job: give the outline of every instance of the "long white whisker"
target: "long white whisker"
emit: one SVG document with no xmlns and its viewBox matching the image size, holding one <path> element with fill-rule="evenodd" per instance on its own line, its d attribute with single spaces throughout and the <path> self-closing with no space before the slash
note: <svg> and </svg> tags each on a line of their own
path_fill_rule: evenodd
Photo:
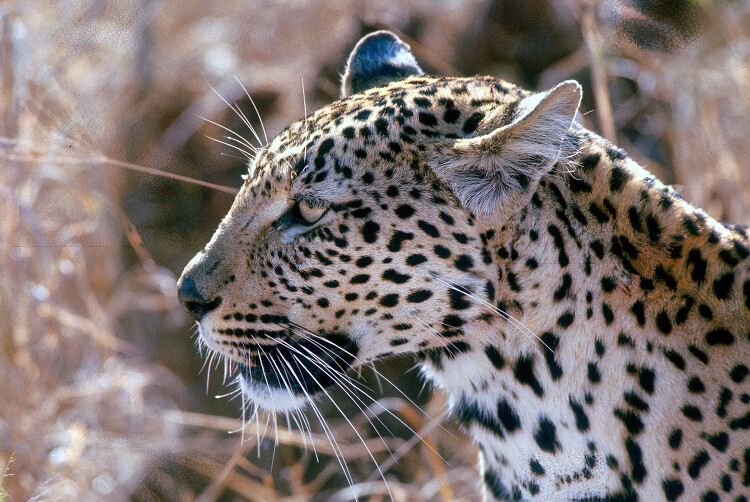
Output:
<svg viewBox="0 0 750 502">
<path fill-rule="evenodd" d="M 345 354 L 351 357 L 360 364 L 366 364 L 366 361 L 363 360 L 356 355 L 343 348 L 336 345 L 332 342 L 324 337 L 318 335 L 304 327 L 296 323 L 289 323 L 290 325 L 302 330 L 311 337 L 322 342 L 324 342 L 340 350 Z M 372 367 L 372 371 L 395 389 L 405 400 L 426 417 L 431 420 L 435 420 L 418 405 L 396 385 L 384 375 Z M 446 433 L 451 434 L 447 429 L 441 427 Z M 320 347 L 320 344 L 316 345 Z"/>
<path fill-rule="evenodd" d="M 529 339 L 534 338 L 547 348 L 550 352 L 554 353 L 554 351 L 532 331 L 522 323 L 506 312 L 501 310 L 490 303 L 475 295 L 461 286 L 453 284 L 445 280 L 438 276 L 434 276 L 434 279 L 446 286 L 465 295 L 481 304 L 494 313 L 500 316 L 504 319 L 509 322 L 520 331 Z"/>
<path fill-rule="evenodd" d="M 304 142 L 304 159 L 306 163 L 306 157 L 308 137 L 309 132 L 308 125 L 307 116 L 306 99 L 304 83 L 304 79 L 302 77 L 301 80 L 302 94 L 303 100 L 304 122 L 305 129 Z"/>
<path fill-rule="evenodd" d="M 235 78 L 243 90 L 250 101 L 254 109 L 259 120 L 264 137 L 266 146 L 268 143 L 268 137 L 260 114 L 257 107 L 254 102 L 252 98 L 243 83 L 239 79 L 235 74 Z"/>
</svg>

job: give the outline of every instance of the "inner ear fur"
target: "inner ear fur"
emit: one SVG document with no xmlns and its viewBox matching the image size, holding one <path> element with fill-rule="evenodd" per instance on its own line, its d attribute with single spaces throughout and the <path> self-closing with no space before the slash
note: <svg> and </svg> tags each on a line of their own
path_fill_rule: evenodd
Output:
<svg viewBox="0 0 750 502">
<path fill-rule="evenodd" d="M 480 136 L 456 140 L 453 144 L 437 148 L 430 160 L 434 173 L 449 185 L 461 204 L 476 216 L 486 218 L 505 218 L 519 210 L 529 202 L 541 177 L 551 171 L 562 155 L 569 156 L 571 145 L 566 140 L 581 100 L 582 92 L 581 86 L 575 81 L 565 81 L 546 92 L 533 95 L 519 101 L 515 118 L 509 124 L 492 124 L 503 115 L 501 110 L 485 119 L 482 129 L 488 132 Z"/>
</svg>

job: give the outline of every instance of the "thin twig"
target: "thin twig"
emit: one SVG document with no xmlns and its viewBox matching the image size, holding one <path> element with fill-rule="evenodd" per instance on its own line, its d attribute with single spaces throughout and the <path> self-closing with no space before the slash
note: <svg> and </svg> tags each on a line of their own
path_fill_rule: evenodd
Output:
<svg viewBox="0 0 750 502">
<path fill-rule="evenodd" d="M 616 131 L 608 89 L 606 71 L 603 64 L 597 37 L 596 22 L 596 0 L 585 0 L 581 2 L 580 19 L 582 33 L 590 62 L 593 89 L 597 116 L 603 136 L 611 142 L 616 142 Z"/>
</svg>

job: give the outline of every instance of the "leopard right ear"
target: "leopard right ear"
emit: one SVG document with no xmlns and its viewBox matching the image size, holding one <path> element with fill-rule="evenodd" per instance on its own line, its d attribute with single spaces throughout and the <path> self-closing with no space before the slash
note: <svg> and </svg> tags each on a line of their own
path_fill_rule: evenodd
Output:
<svg viewBox="0 0 750 502">
<path fill-rule="evenodd" d="M 420 75 L 424 73 L 417 63 L 408 45 L 391 32 L 383 30 L 371 33 L 361 39 L 354 48 L 348 59 L 346 69 L 342 79 L 341 98 L 366 91 L 369 89 L 386 85 L 391 82 L 403 79 L 413 75 Z"/>
<path fill-rule="evenodd" d="M 476 216 L 486 218 L 506 218 L 529 203 L 541 178 L 550 172 L 559 159 L 573 156 L 576 144 L 569 131 L 573 123 L 582 95 L 581 85 L 574 81 L 566 81 L 545 92 L 531 95 L 518 101 L 513 119 L 508 124 L 496 123 L 497 117 L 504 117 L 505 113 L 497 113 L 483 120 L 483 130 L 490 130 L 483 135 L 459 139 L 454 142 L 433 145 L 428 160 L 435 174 L 449 185 L 461 204 Z"/>
</svg>

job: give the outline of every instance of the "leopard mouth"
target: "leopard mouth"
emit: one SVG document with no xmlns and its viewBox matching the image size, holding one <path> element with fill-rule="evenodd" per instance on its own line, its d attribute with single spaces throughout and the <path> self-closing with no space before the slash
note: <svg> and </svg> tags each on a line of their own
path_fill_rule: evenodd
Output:
<svg viewBox="0 0 750 502">
<path fill-rule="evenodd" d="M 238 364 L 240 378 L 250 387 L 264 386 L 271 390 L 283 390 L 298 395 L 312 395 L 335 384 L 340 386 L 350 378 L 345 374 L 357 358 L 358 347 L 355 341 L 341 333 L 327 333 L 320 335 L 308 335 L 303 338 L 294 335 L 289 331 L 280 336 L 276 335 L 273 343 L 258 345 L 258 350 L 248 357 L 250 364 Z"/>
</svg>

